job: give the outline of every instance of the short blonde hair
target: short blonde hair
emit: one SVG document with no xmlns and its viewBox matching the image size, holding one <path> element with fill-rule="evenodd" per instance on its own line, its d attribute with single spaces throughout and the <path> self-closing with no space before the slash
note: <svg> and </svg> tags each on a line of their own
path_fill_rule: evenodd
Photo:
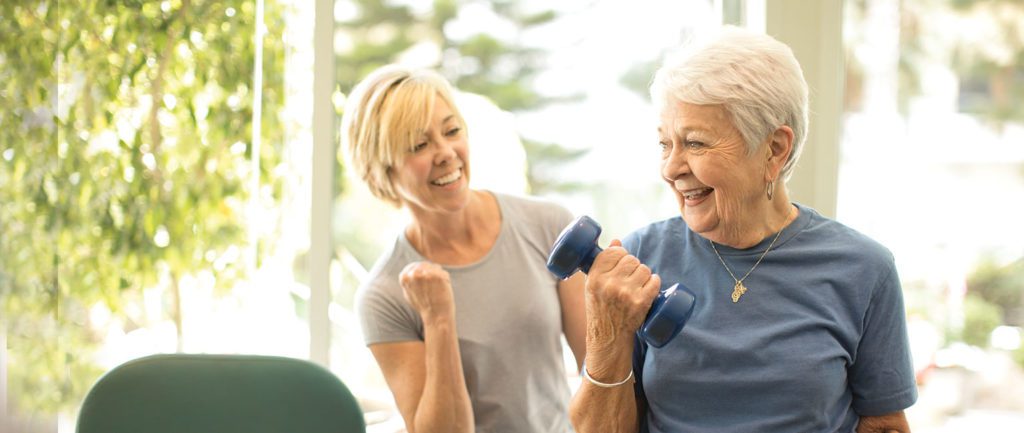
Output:
<svg viewBox="0 0 1024 433">
<path fill-rule="evenodd" d="M 397 207 L 401 207 L 401 200 L 389 176 L 389 170 L 403 159 L 414 147 L 430 123 L 436 98 L 440 98 L 449 105 L 457 121 L 466 129 L 464 120 L 454 103 L 452 86 L 436 72 L 425 69 L 417 69 L 391 64 L 379 68 L 372 72 L 353 88 L 345 105 L 341 126 L 341 140 L 354 174 L 364 181 L 373 195 Z"/>
</svg>

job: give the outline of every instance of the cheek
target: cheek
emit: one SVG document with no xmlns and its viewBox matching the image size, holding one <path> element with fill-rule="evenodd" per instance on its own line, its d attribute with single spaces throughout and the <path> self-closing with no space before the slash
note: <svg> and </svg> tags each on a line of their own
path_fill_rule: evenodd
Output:
<svg viewBox="0 0 1024 433">
<path fill-rule="evenodd" d="M 717 202 L 717 206 L 719 213 L 723 220 L 731 221 L 735 219 L 740 215 L 742 207 L 741 202 L 735 195 L 719 195 Z M 717 195 L 718 190 L 716 190 Z"/>
<path fill-rule="evenodd" d="M 405 160 L 403 164 L 395 168 L 391 178 L 394 185 L 398 188 L 407 191 L 419 184 L 429 175 L 429 170 L 424 171 L 424 165 L 415 160 L 415 158 L 411 157 Z"/>
<path fill-rule="evenodd" d="M 729 152 L 717 152 L 711 151 L 699 158 L 695 158 L 691 165 L 696 177 L 717 190 L 725 190 L 729 196 L 739 195 L 744 187 L 745 180 L 749 175 L 749 167 Z"/>
<path fill-rule="evenodd" d="M 723 216 L 734 215 L 739 208 L 743 194 L 742 180 L 744 175 L 738 172 L 743 168 L 728 163 L 722 160 L 709 159 L 693 165 L 694 174 L 702 183 L 715 189 L 716 203 Z"/>
<path fill-rule="evenodd" d="M 729 189 L 730 186 L 726 176 L 727 172 L 723 168 L 723 164 L 718 160 L 712 157 L 710 158 L 705 155 L 692 157 L 689 162 L 689 167 L 693 174 L 702 184 L 715 188 L 717 191 L 723 189 Z"/>
<path fill-rule="evenodd" d="M 418 154 L 408 159 L 405 168 L 406 176 L 412 178 L 421 178 L 429 175 L 432 164 L 431 159 L 425 152 L 422 155 Z"/>
</svg>

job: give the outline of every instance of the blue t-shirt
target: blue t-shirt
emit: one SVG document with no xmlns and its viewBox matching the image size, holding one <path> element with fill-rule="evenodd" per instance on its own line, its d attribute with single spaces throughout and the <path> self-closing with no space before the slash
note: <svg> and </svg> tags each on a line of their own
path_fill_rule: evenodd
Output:
<svg viewBox="0 0 1024 433">
<path fill-rule="evenodd" d="M 731 298 L 735 282 L 720 262 L 708 240 L 689 230 L 680 216 L 646 226 L 623 239 L 624 247 L 662 277 L 663 290 L 678 281 L 696 294 L 696 309 L 677 338 L 661 348 L 648 347 L 638 338 L 634 361 L 638 374 L 637 397 L 643 411 L 639 419 L 652 432 L 853 432 L 860 416 L 875 416 L 905 409 L 913 404 L 917 395 L 908 342 L 901 287 L 891 253 L 877 242 L 804 206 L 796 205 L 800 214 L 782 233 L 772 248 L 743 284 L 749 289 L 735 304 Z M 747 273 L 772 241 L 774 233 L 752 248 L 740 250 L 716 244 L 719 253 L 738 279 Z"/>
</svg>

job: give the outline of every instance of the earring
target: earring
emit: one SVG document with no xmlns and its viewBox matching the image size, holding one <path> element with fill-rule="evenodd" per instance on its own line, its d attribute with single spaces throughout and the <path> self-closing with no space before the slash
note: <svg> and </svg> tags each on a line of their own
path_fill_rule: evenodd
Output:
<svg viewBox="0 0 1024 433">
<path fill-rule="evenodd" d="M 768 200 L 770 201 L 773 199 L 774 191 L 774 182 L 773 180 L 769 180 L 767 184 L 766 192 Z"/>
</svg>

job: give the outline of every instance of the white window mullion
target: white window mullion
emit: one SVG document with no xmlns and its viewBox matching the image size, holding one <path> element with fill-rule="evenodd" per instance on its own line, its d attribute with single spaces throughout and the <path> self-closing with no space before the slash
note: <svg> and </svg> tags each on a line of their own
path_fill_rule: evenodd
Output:
<svg viewBox="0 0 1024 433">
<path fill-rule="evenodd" d="M 842 33 L 843 0 L 825 0 L 810 2 L 802 0 L 774 0 L 766 2 L 765 24 L 766 32 L 791 47 L 802 67 L 810 90 L 810 106 L 808 135 L 801 158 L 787 184 L 791 200 L 813 207 L 825 216 L 835 218 L 837 198 L 840 136 L 840 123 L 843 107 L 843 97 L 845 74 L 845 62 Z"/>
<path fill-rule="evenodd" d="M 330 263 L 333 252 L 332 210 L 334 198 L 333 185 L 335 156 L 335 113 L 332 98 L 335 83 L 334 32 L 334 0 L 316 0 L 314 18 L 313 117 L 312 126 L 313 143 L 312 162 L 312 187 L 309 265 L 310 275 L 309 325 L 310 329 L 310 360 L 328 368 L 330 363 L 330 323 L 328 312 L 330 301 Z"/>
</svg>

